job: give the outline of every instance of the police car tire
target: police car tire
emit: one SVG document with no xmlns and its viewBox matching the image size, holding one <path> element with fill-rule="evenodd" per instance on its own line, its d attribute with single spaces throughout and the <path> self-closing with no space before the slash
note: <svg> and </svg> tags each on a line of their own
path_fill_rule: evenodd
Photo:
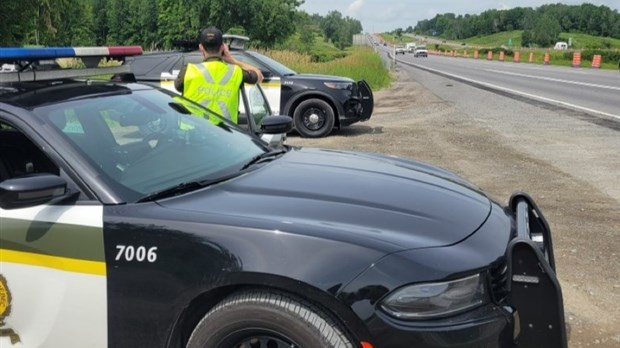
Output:
<svg viewBox="0 0 620 348">
<path fill-rule="evenodd" d="M 306 301 L 282 292 L 262 290 L 252 290 L 231 295 L 218 304 L 205 315 L 192 332 L 187 345 L 188 348 L 230 348 L 255 335 L 275 335 L 280 336 L 295 343 L 296 347 L 300 345 L 307 348 L 353 348 L 353 345 L 339 325 L 323 311 Z"/>
<path fill-rule="evenodd" d="M 326 101 L 316 98 L 311 98 L 300 103 L 296 108 L 293 116 L 295 129 L 302 137 L 313 138 L 318 138 L 326 136 L 330 134 L 335 124 L 335 118 L 334 111 L 330 105 Z M 325 121 L 323 125 L 319 129 L 315 130 L 309 129 L 304 123 L 303 119 L 305 112 L 313 108 L 320 109 L 324 115 Z"/>
</svg>

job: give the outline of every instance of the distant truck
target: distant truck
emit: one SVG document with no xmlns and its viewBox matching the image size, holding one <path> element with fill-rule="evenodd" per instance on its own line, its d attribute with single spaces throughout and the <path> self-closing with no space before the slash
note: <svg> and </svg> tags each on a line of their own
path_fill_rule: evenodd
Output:
<svg viewBox="0 0 620 348">
<path fill-rule="evenodd" d="M 554 47 L 554 50 L 567 50 L 568 48 L 568 43 L 566 42 L 559 41 L 558 43 L 557 41 Z"/>
<path fill-rule="evenodd" d="M 407 43 L 405 47 L 405 48 L 407 52 L 412 53 L 414 52 L 416 47 L 416 43 Z"/>
</svg>

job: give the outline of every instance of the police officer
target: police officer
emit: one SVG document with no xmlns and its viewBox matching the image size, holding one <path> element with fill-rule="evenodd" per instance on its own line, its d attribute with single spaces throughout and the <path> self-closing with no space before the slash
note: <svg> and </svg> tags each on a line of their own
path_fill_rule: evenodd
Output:
<svg viewBox="0 0 620 348">
<path fill-rule="evenodd" d="M 175 87 L 183 96 L 216 112 L 235 123 L 238 119 L 239 97 L 239 90 L 243 83 L 256 84 L 263 80 L 262 71 L 252 66 L 236 60 L 230 53 L 227 46 L 223 41 L 222 32 L 214 26 L 201 30 L 199 48 L 205 59 L 201 64 L 188 64 L 183 67 L 175 81 Z"/>
</svg>

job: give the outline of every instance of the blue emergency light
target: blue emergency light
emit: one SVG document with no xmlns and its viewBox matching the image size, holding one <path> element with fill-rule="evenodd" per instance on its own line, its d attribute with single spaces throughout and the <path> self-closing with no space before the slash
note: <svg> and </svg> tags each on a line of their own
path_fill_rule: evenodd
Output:
<svg viewBox="0 0 620 348">
<path fill-rule="evenodd" d="M 54 47 L 32 48 L 0 48 L 0 61 L 31 60 L 52 59 L 61 58 L 84 57 L 123 57 L 137 55 L 141 55 L 143 52 L 141 46 L 113 46 L 109 47 Z"/>
<path fill-rule="evenodd" d="M 109 58 L 124 61 L 124 57 L 139 55 L 143 53 L 141 46 L 111 46 L 109 47 L 53 47 L 31 48 L 0 48 L 0 64 L 7 64 L 15 66 L 8 72 L 0 72 L 0 82 L 18 82 L 48 80 L 63 78 L 70 78 L 109 74 L 129 73 L 129 66 L 121 65 L 109 67 L 97 67 L 102 58 Z M 60 58 L 80 58 L 86 67 L 85 69 L 63 69 L 59 67 L 52 69 L 38 69 L 36 65 L 45 60 L 53 60 Z"/>
</svg>

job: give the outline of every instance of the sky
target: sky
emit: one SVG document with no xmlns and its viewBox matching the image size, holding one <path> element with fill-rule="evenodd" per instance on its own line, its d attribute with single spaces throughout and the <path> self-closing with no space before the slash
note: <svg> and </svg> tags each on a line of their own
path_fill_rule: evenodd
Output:
<svg viewBox="0 0 620 348">
<path fill-rule="evenodd" d="M 418 21 L 426 19 L 431 19 L 437 14 L 452 13 L 456 15 L 477 14 L 492 9 L 508 9 L 516 7 L 530 7 L 535 8 L 545 4 L 560 3 L 571 5 L 579 5 L 586 2 L 599 6 L 604 5 L 612 9 L 620 11 L 620 0 L 592 0 L 588 1 L 578 0 L 574 1 L 570 0 L 559 1 L 554 0 L 431 0 L 305 0 L 304 4 L 299 8 L 311 14 L 317 13 L 325 16 L 329 11 L 336 10 L 343 15 L 359 20 L 362 24 L 364 31 L 373 33 L 390 32 L 397 28 L 405 29 L 409 26 L 415 27 Z"/>
</svg>

